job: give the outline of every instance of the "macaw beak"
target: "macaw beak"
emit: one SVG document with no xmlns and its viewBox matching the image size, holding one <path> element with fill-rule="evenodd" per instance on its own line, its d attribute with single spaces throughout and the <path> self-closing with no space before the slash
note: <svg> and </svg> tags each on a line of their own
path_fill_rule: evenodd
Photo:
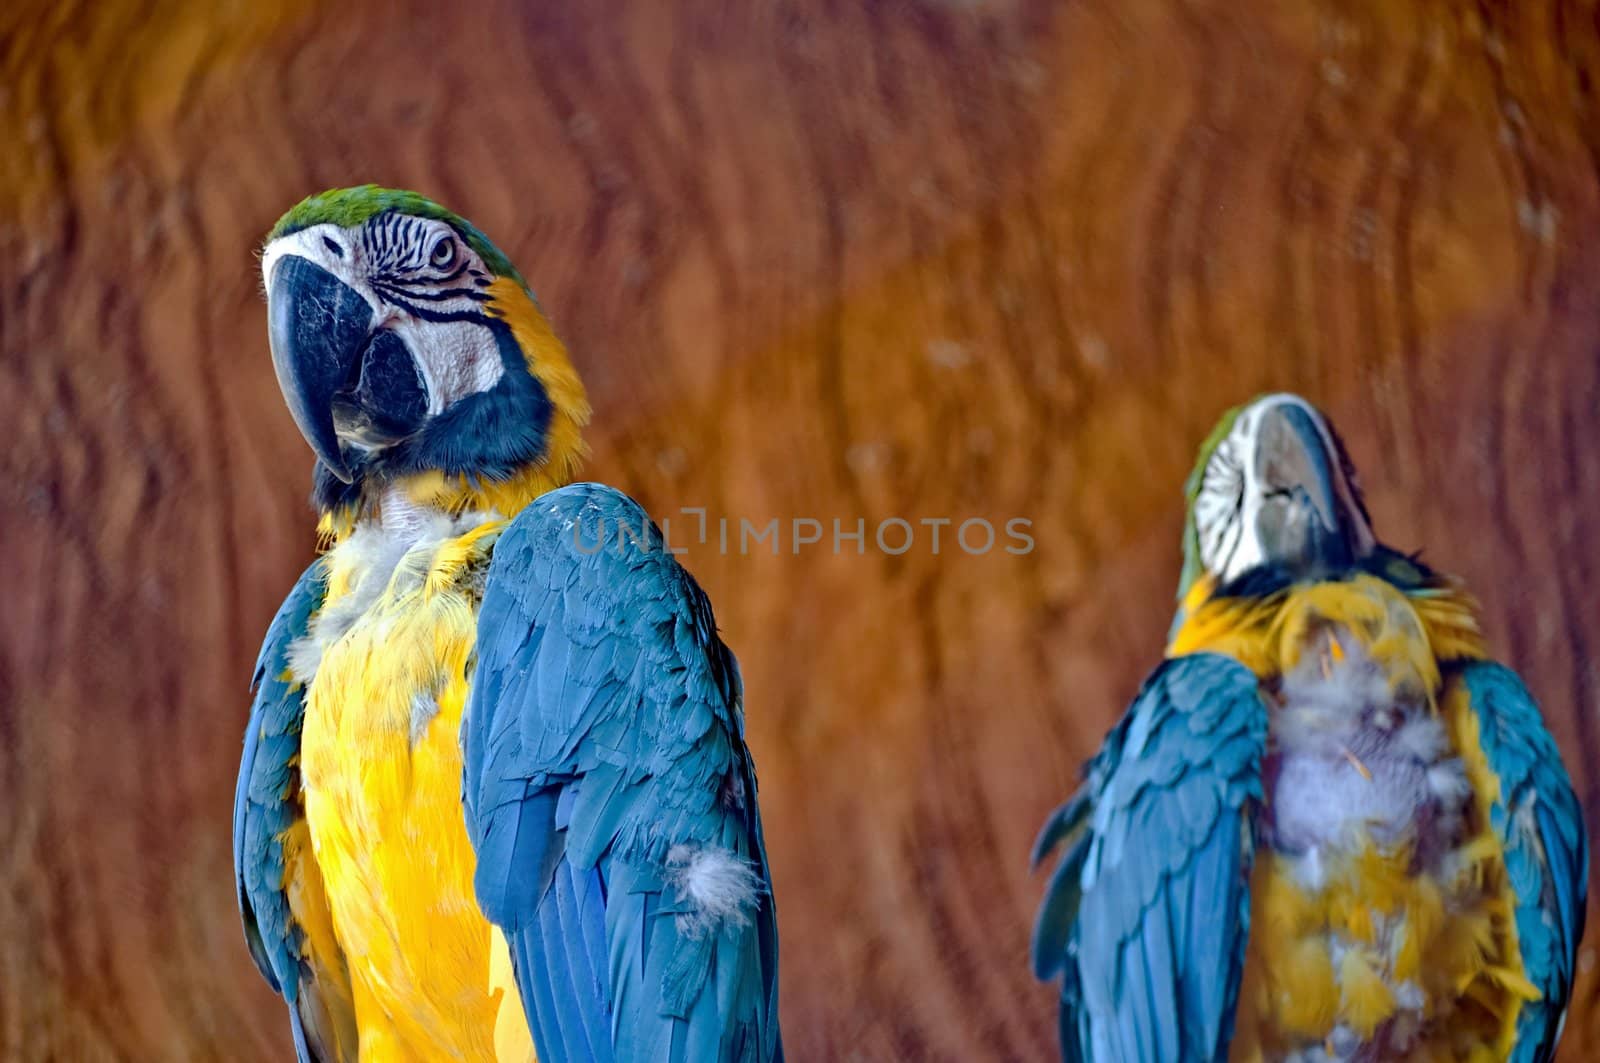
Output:
<svg viewBox="0 0 1600 1063">
<path fill-rule="evenodd" d="M 416 364 L 405 344 L 394 332 L 374 328 L 374 311 L 360 293 L 317 264 L 297 255 L 286 255 L 273 266 L 268 288 L 269 339 L 276 376 L 293 420 L 322 463 L 345 484 L 354 480 L 346 448 L 351 445 L 370 450 L 385 446 L 416 431 L 426 414 L 427 393 Z"/>
<path fill-rule="evenodd" d="M 1361 545 L 1360 517 L 1353 513 L 1349 501 L 1353 496 L 1336 453 L 1311 413 L 1299 403 L 1283 402 L 1263 411 L 1258 428 L 1257 473 L 1263 494 L 1258 527 L 1267 554 L 1280 561 L 1294 564 L 1323 563 L 1332 567 L 1348 565 Z"/>
</svg>

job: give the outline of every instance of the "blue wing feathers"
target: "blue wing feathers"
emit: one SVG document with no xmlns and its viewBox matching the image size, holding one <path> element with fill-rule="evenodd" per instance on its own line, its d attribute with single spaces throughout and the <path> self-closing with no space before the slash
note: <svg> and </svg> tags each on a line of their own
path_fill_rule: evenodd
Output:
<svg viewBox="0 0 1600 1063">
<path fill-rule="evenodd" d="M 576 915 L 569 864 L 555 875 L 547 902 L 538 906 L 539 940 L 556 949 L 561 961 L 559 975 L 545 979 L 550 988 L 554 1006 L 555 1031 L 561 1050 L 555 1054 L 567 1059 L 592 1059 L 587 1026 L 596 1016 L 592 998 L 579 990 L 588 974 L 588 963 L 584 952 L 585 942 L 575 923 L 569 921 Z M 603 1021 L 603 1010 L 597 1016 Z"/>
<path fill-rule="evenodd" d="M 536 934 L 526 932 L 526 928 L 516 933 L 507 935 L 514 960 L 513 965 L 516 973 L 525 1016 L 540 1059 L 566 1049 L 552 995 L 551 978 L 530 977 L 526 972 L 539 970 L 542 957 L 538 950 L 541 938 Z"/>
<path fill-rule="evenodd" d="M 558 792 L 552 787 L 535 788 L 523 780 L 509 780 L 501 788 L 505 796 L 488 820 L 479 845 L 479 858 L 473 886 L 481 908 L 490 920 L 507 929 L 517 929 L 533 918 L 538 897 L 535 884 L 546 881 L 562 857 L 562 836 L 554 830 Z"/>
<path fill-rule="evenodd" d="M 300 723 L 303 713 L 298 692 L 283 677 L 289 644 L 303 633 L 322 598 L 321 582 L 314 567 L 301 576 L 270 624 L 253 672 L 252 685 L 255 693 L 247 723 L 233 813 L 234 866 L 237 896 L 253 957 L 264 975 L 279 992 L 288 971 L 288 901 L 281 893 L 283 862 L 274 836 L 291 825 L 296 814 L 284 799 L 292 783 L 293 761 L 298 752 Z"/>
<path fill-rule="evenodd" d="M 780 1059 L 776 1010 L 776 931 L 769 889 L 761 894 L 749 925 L 727 923 L 696 934 L 663 860 L 673 846 L 728 848 L 768 882 L 748 753 L 743 746 L 736 664 L 717 638 L 709 605 L 635 504 L 617 491 L 579 484 L 544 496 L 521 514 L 497 541 L 480 613 L 474 682 L 463 726 L 464 803 L 479 862 L 479 890 L 486 912 L 507 931 L 541 1060 Z M 574 547 L 574 524 L 581 526 L 582 549 Z"/>
<path fill-rule="evenodd" d="M 605 998 L 608 979 L 603 972 L 606 961 L 603 926 L 587 926 L 603 918 L 604 890 L 598 870 L 580 875 L 566 861 L 551 882 L 549 901 L 534 913 L 534 929 L 508 935 L 523 989 L 524 1009 L 534 1038 L 548 1056 L 570 1059 L 609 1059 Z M 561 949 L 567 968 L 557 977 L 528 979 L 522 972 L 539 969 L 544 960 L 537 947 L 553 943 Z"/>
<path fill-rule="evenodd" d="M 1084 841 L 1071 847 L 1053 873 L 1035 923 L 1031 950 L 1035 976 L 1041 980 L 1049 980 L 1062 970 L 1068 959 L 1068 947 L 1081 901 L 1081 879 L 1089 845 Z"/>
<path fill-rule="evenodd" d="M 1037 838 L 1031 853 L 1030 862 L 1036 866 L 1055 848 L 1080 828 L 1090 807 L 1088 788 L 1082 788 L 1068 802 L 1059 807 L 1048 817 Z"/>
<path fill-rule="evenodd" d="M 1516 926 L 1525 974 L 1542 993 L 1542 999 L 1522 1006 L 1512 1059 L 1520 1063 L 1540 1063 L 1553 1057 L 1567 1003 L 1585 918 L 1589 855 L 1580 806 L 1554 740 L 1546 728 L 1536 703 L 1515 673 L 1499 664 L 1479 661 L 1461 665 L 1459 675 L 1478 720 L 1482 753 L 1501 784 L 1499 798 L 1491 810 L 1491 824 L 1501 839 L 1509 878 L 1517 897 Z"/>
<path fill-rule="evenodd" d="M 1248 920 L 1248 856 L 1241 842 L 1253 801 L 1260 797 L 1260 762 L 1265 745 L 1267 720 L 1254 675 L 1230 658 L 1203 654 L 1166 662 L 1150 679 L 1089 767 L 1081 791 L 1046 822 L 1034 858 L 1059 845 L 1067 846 L 1041 906 L 1033 941 L 1034 969 L 1045 977 L 1062 971 L 1061 1024 L 1065 1059 L 1209 1062 L 1229 1040 Z"/>
<path fill-rule="evenodd" d="M 298 760 L 304 712 L 303 689 L 287 675 L 290 644 L 305 634 L 325 595 L 325 575 L 319 561 L 304 571 L 269 626 L 251 680 L 255 692 L 245 732 L 233 814 L 234 869 L 238 902 L 248 944 L 260 972 L 288 1004 L 297 1058 L 303 1062 L 336 1059 L 342 1049 L 354 1049 L 353 1017 L 332 1012 L 318 996 L 316 976 L 302 959 L 300 929 L 294 924 L 285 887 L 285 859 L 280 838 L 303 816 L 298 790 Z"/>
<path fill-rule="evenodd" d="M 569 863 L 563 869 L 567 886 L 561 895 L 563 923 L 573 983 L 580 997 L 581 1028 L 588 1059 L 599 1058 L 604 1052 L 607 1033 L 606 991 L 609 981 L 605 968 L 607 957 L 604 930 L 605 896 L 599 869 L 581 871 Z"/>
</svg>

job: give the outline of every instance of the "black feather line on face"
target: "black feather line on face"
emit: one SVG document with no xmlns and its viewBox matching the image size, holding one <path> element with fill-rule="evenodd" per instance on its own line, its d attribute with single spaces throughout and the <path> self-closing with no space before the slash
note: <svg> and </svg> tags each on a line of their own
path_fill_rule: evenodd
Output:
<svg viewBox="0 0 1600 1063">
<path fill-rule="evenodd" d="M 470 322 L 490 328 L 499 323 L 498 319 L 492 318 L 480 311 L 473 309 L 454 311 L 442 311 L 430 308 L 411 302 L 405 296 L 385 294 L 385 298 L 394 305 L 403 309 L 416 318 L 429 322 Z"/>
<path fill-rule="evenodd" d="M 1204 470 L 1199 494 L 1194 503 L 1197 538 L 1205 553 L 1213 555 L 1210 567 L 1221 568 L 1226 566 L 1242 541 L 1242 528 L 1238 527 L 1243 514 L 1246 483 L 1243 470 L 1233 453 L 1232 441 L 1223 439 Z M 1227 543 L 1232 532 L 1233 542 L 1226 556 L 1216 556 Z M 1228 506 L 1226 510 L 1213 509 L 1213 503 L 1219 501 Z"/>
<path fill-rule="evenodd" d="M 406 283 L 385 278 L 386 279 L 374 279 L 371 283 L 376 292 L 391 301 L 416 299 L 426 301 L 445 301 L 458 298 L 464 298 L 477 302 L 488 302 L 493 298 L 490 294 L 468 287 L 457 287 L 435 290 L 419 285 L 407 285 Z"/>
</svg>

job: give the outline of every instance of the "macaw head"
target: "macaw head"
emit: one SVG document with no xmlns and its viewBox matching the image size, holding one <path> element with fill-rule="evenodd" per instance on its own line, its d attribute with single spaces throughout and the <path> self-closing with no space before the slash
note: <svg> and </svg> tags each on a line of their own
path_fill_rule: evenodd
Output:
<svg viewBox="0 0 1600 1063">
<path fill-rule="evenodd" d="M 294 421 L 317 457 L 313 501 L 326 518 L 347 519 L 397 485 L 417 500 L 452 508 L 513 508 L 570 479 L 584 451 L 579 432 L 590 415 L 585 393 L 563 346 L 511 262 L 472 224 L 417 193 L 366 186 L 327 191 L 298 203 L 271 229 L 261 256 L 275 374 Z"/>
<path fill-rule="evenodd" d="M 1299 396 L 1280 392 L 1261 397 L 1226 413 L 1204 444 L 1186 486 L 1188 509 L 1179 600 L 1183 601 L 1198 580 L 1209 575 L 1216 586 L 1227 586 L 1264 567 L 1293 578 L 1347 570 L 1374 552 L 1376 542 L 1351 464 L 1335 431 L 1321 413 Z"/>
</svg>

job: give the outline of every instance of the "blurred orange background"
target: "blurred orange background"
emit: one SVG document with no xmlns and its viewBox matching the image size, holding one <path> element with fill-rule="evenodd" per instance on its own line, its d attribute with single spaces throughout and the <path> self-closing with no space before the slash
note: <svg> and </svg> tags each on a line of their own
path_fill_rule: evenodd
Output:
<svg viewBox="0 0 1600 1063">
<path fill-rule="evenodd" d="M 250 669 L 266 621 L 314 550 L 306 449 L 281 404 L 268 359 L 255 251 L 274 218 L 307 192 L 367 180 L 419 189 L 472 218 L 516 260 L 574 353 L 596 405 L 590 474 L 634 493 L 662 518 L 690 505 L 734 521 L 865 519 L 869 549 L 688 553 L 743 664 L 783 938 L 782 1006 L 791 1059 L 1046 1060 L 1055 1054 L 1053 993 L 1026 972 L 1026 929 L 1043 883 L 1026 866 L 1030 838 L 1160 653 L 1176 577 L 1182 476 L 1219 411 L 1265 388 L 1296 388 L 1325 407 L 1347 435 L 1383 537 L 1467 578 L 1484 602 L 1493 646 L 1539 693 L 1590 811 L 1595 807 L 1600 484 L 1600 123 L 1594 110 L 1600 47 L 1594 4 L 1172 2 L 979 0 L 263 5 L 13 2 L 0 15 L 0 660 L 0 1058 L 20 1060 L 289 1059 L 286 1016 L 249 961 L 233 906 L 229 821 Z M 887 518 L 1031 519 L 1031 554 L 873 550 L 869 529 Z M 1591 945 L 1562 1058 L 1600 1053 Z"/>
</svg>

